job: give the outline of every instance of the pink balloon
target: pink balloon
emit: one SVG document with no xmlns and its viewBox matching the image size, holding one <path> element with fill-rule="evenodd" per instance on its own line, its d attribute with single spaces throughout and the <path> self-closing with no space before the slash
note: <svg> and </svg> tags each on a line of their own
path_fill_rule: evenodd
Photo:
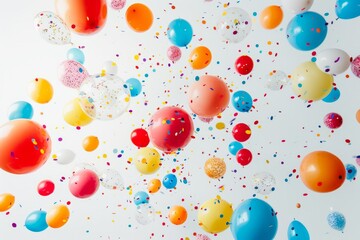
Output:
<svg viewBox="0 0 360 240">
<path fill-rule="evenodd" d="M 45 180 L 41 181 L 38 185 L 37 190 L 38 188 L 38 193 L 42 196 L 47 196 L 53 193 L 55 188 L 55 184 L 50 180 Z"/>
<path fill-rule="evenodd" d="M 121 9 L 125 6 L 126 2 L 126 0 L 112 0 L 111 3 L 111 7 L 116 10 L 120 10 Z"/>
<path fill-rule="evenodd" d="M 170 60 L 174 62 L 179 60 L 181 57 L 181 51 L 179 47 L 175 46 L 170 46 L 167 51 L 167 55 L 169 59 Z"/>
<path fill-rule="evenodd" d="M 351 63 L 351 69 L 355 76 L 359 77 L 360 79 L 360 55 L 356 57 L 356 59 L 355 57 Z"/>
<path fill-rule="evenodd" d="M 196 240 L 211 240 L 208 236 L 201 234 L 197 235 L 197 236 Z"/>
<path fill-rule="evenodd" d="M 76 172 L 73 175 L 70 179 L 69 184 L 69 189 L 70 191 L 75 197 L 80 198 L 86 198 L 90 197 L 94 194 L 95 194 L 99 187 L 99 179 L 96 173 L 93 171 L 89 169 L 84 169 Z"/>
<path fill-rule="evenodd" d="M 72 60 L 67 60 L 63 62 L 62 62 L 59 67 L 59 80 L 66 86 L 72 88 L 78 89 L 86 78 L 89 77 L 89 74 L 83 65 L 76 61 Z"/>
</svg>

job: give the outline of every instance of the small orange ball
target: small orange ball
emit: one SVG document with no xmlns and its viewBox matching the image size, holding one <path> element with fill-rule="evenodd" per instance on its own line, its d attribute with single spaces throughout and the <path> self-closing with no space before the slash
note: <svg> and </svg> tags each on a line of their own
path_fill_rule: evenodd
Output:
<svg viewBox="0 0 360 240">
<path fill-rule="evenodd" d="M 173 206 L 169 211 L 169 215 L 168 215 L 170 222 L 174 224 L 175 225 L 180 225 L 184 223 L 187 219 L 187 211 L 184 207 L 175 205 L 177 206 Z"/>
<path fill-rule="evenodd" d="M 161 187 L 161 181 L 158 179 L 152 179 L 148 184 L 148 189 L 149 193 L 154 193 L 158 192 Z"/>
<path fill-rule="evenodd" d="M 96 150 L 99 145 L 99 141 L 98 137 L 94 136 L 89 136 L 85 137 L 82 143 L 83 149 L 88 152 L 92 152 L 92 151 Z"/>
<path fill-rule="evenodd" d="M 360 122 L 360 109 L 359 109 L 356 114 L 356 118 L 359 124 Z"/>
</svg>

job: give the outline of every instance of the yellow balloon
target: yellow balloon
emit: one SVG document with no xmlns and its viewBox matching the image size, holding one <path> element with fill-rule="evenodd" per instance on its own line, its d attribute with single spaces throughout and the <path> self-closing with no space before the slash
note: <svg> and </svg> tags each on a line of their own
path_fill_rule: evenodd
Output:
<svg viewBox="0 0 360 240">
<path fill-rule="evenodd" d="M 135 165 L 138 171 L 143 174 L 152 174 L 154 173 L 160 168 L 161 164 L 160 155 L 157 150 L 153 148 L 145 147 L 146 148 L 141 148 L 134 157 Z"/>
<path fill-rule="evenodd" d="M 65 205 L 56 205 L 46 213 L 46 221 L 49 227 L 55 228 L 59 228 L 66 224 L 70 216 L 70 212 L 67 206 Z"/>
<path fill-rule="evenodd" d="M 212 234 L 221 232 L 227 229 L 230 225 L 231 218 L 233 213 L 232 205 L 218 196 L 216 198 L 210 199 L 203 203 L 198 212 L 198 222 L 201 227 L 207 232 Z"/>
<path fill-rule="evenodd" d="M 80 99 L 76 98 L 64 105 L 63 113 L 63 117 L 65 121 L 69 124 L 73 126 L 83 126 L 87 125 L 91 123 L 93 119 L 86 114 L 83 110 L 80 105 Z"/>
<path fill-rule="evenodd" d="M 15 197 L 11 194 L 9 193 L 2 193 L 4 194 L 0 194 L 0 212 L 3 212 L 8 210 L 13 206 L 15 201 Z"/>
<path fill-rule="evenodd" d="M 297 94 L 300 98 L 308 101 L 311 100 L 315 101 L 322 99 L 328 95 L 332 89 L 333 80 L 333 76 L 324 72 L 320 70 L 314 62 L 304 62 L 297 67 L 294 71 L 291 77 L 292 84 L 292 88 L 295 94 Z"/>
<path fill-rule="evenodd" d="M 42 104 L 48 103 L 52 98 L 53 96 L 53 88 L 50 82 L 45 79 L 41 78 L 37 78 L 32 81 L 31 81 L 29 85 L 28 92 L 30 96 L 31 99 L 36 102 Z"/>
</svg>

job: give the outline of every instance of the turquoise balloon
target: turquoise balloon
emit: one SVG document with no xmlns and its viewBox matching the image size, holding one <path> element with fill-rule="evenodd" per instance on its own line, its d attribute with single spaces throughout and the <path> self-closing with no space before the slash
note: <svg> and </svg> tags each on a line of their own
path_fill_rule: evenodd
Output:
<svg viewBox="0 0 360 240">
<path fill-rule="evenodd" d="M 84 64 L 85 60 L 85 58 L 84 54 L 80 49 L 76 48 L 72 48 L 68 50 L 67 55 L 67 59 L 69 60 L 73 60 L 79 62 L 80 64 Z"/>
<path fill-rule="evenodd" d="M 338 212 L 330 212 L 327 217 L 327 221 L 330 227 L 334 229 L 339 231 L 343 231 L 345 227 L 346 223 L 346 219 L 344 215 L 342 213 Z"/>
<path fill-rule="evenodd" d="M 339 18 L 344 19 L 352 19 L 357 17 L 360 16 L 360 1 L 358 0 L 338 0 L 336 1 L 335 10 L 336 14 Z"/>
<path fill-rule="evenodd" d="M 48 229 L 48 225 L 46 221 L 46 212 L 41 210 L 37 210 L 29 214 L 25 221 L 25 227 L 29 230 L 33 232 L 39 232 L 44 231 L 47 227 Z"/>
<path fill-rule="evenodd" d="M 129 88 L 131 97 L 135 97 L 139 95 L 140 94 L 142 90 L 142 86 L 140 81 L 138 79 L 134 78 L 131 78 L 126 81 L 126 84 L 128 88 Z"/>
<path fill-rule="evenodd" d="M 334 87 L 328 95 L 324 98 L 321 100 L 327 103 L 331 103 L 336 101 L 340 98 L 340 94 L 341 94 L 339 89 Z"/>
<path fill-rule="evenodd" d="M 167 32 L 167 35 L 172 44 L 179 47 L 183 47 L 188 45 L 192 39 L 193 31 L 191 26 L 189 22 L 183 19 L 179 18 L 174 20 L 169 24 Z"/>
<path fill-rule="evenodd" d="M 170 189 L 172 189 L 176 187 L 177 183 L 177 179 L 176 175 L 175 175 L 171 173 L 169 174 L 168 174 L 164 177 L 162 182 L 165 188 Z"/>
<path fill-rule="evenodd" d="M 135 205 L 137 205 L 149 203 L 149 196 L 146 192 L 142 191 L 137 192 L 134 196 L 134 201 Z"/>
<path fill-rule="evenodd" d="M 262 200 L 256 198 L 252 198 L 243 202 L 237 207 L 233 213 L 231 221 L 230 229 L 235 240 L 273 240 L 277 232 L 278 226 L 278 222 L 277 218 L 276 213 L 269 204 Z"/>
<path fill-rule="evenodd" d="M 319 13 L 313 12 L 308 11 L 308 12 L 301 13 L 293 17 L 291 21 L 288 23 L 287 30 L 287 38 L 290 44 L 295 48 L 299 50 L 306 51 L 312 50 L 320 46 L 326 37 L 327 33 L 327 25 L 325 20 Z"/>
<path fill-rule="evenodd" d="M 346 179 L 350 181 L 351 181 L 355 179 L 357 174 L 357 169 L 355 165 L 351 164 L 347 164 L 345 165 L 346 173 Z"/>
<path fill-rule="evenodd" d="M 249 112 L 252 106 L 253 102 L 251 95 L 248 92 L 244 91 L 236 91 L 232 96 L 231 100 L 232 104 L 237 111 L 242 112 Z"/>
<path fill-rule="evenodd" d="M 10 106 L 9 111 L 8 119 L 10 120 L 19 119 L 32 119 L 34 113 L 32 105 L 30 103 L 23 101 L 17 101 Z"/>
<path fill-rule="evenodd" d="M 234 141 L 230 143 L 228 147 L 229 151 L 232 155 L 236 156 L 237 152 L 241 149 L 243 148 L 243 146 L 240 142 Z"/>
<path fill-rule="evenodd" d="M 287 236 L 288 234 L 288 240 L 310 240 L 310 236 L 307 229 L 306 228 L 302 223 L 296 220 L 293 220 L 288 227 Z"/>
</svg>

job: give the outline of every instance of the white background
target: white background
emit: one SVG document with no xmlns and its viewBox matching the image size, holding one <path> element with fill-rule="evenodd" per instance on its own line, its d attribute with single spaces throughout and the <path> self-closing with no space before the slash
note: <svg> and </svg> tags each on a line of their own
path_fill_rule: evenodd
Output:
<svg viewBox="0 0 360 240">
<path fill-rule="evenodd" d="M 96 121 L 78 131 L 62 119 L 62 107 L 77 95 L 76 91 L 65 87 L 58 80 L 57 68 L 62 61 L 66 60 L 66 52 L 71 46 L 56 46 L 43 41 L 33 26 L 34 16 L 41 11 L 55 11 L 54 0 L 21 1 L 3 1 L 0 10 L 1 27 L 0 50 L 1 56 L 0 73 L 0 123 L 7 123 L 7 109 L 14 102 L 20 100 L 29 101 L 35 109 L 34 120 L 46 126 L 52 138 L 54 155 L 59 149 L 68 148 L 76 152 L 76 160 L 68 165 L 59 165 L 50 158 L 44 166 L 35 172 L 24 175 L 13 175 L 0 170 L 0 193 L 9 192 L 16 196 L 16 202 L 9 214 L 0 213 L 0 239 L 8 240 L 19 239 L 85 240 L 110 239 L 196 239 L 195 234 L 206 233 L 198 226 L 196 206 L 217 195 L 232 203 L 235 208 L 240 202 L 253 196 L 254 191 L 251 185 L 251 178 L 256 172 L 266 171 L 273 174 L 277 179 L 276 191 L 267 196 L 256 195 L 265 200 L 278 212 L 279 227 L 276 239 L 286 239 L 288 225 L 294 218 L 300 221 L 307 227 L 312 239 L 360 239 L 358 226 L 360 207 L 359 183 L 346 181 L 342 187 L 334 192 L 323 194 L 313 192 L 305 187 L 297 176 L 302 157 L 311 151 L 326 150 L 336 154 L 343 162 L 356 164 L 354 156 L 360 154 L 359 124 L 354 117 L 360 106 L 359 97 L 360 81 L 350 70 L 334 78 L 342 96 L 337 102 L 330 104 L 320 101 L 313 103 L 310 108 L 300 99 L 290 99 L 294 94 L 289 86 L 277 92 L 265 88 L 266 76 L 271 70 L 280 70 L 290 74 L 296 66 L 311 59 L 311 51 L 303 52 L 293 49 L 286 40 L 286 26 L 293 15 L 285 10 L 283 23 L 273 31 L 262 29 L 257 17 L 253 17 L 253 27 L 249 37 L 237 44 L 226 44 L 214 28 L 224 8 L 224 2 L 195 0 L 169 1 L 143 1 L 153 10 L 154 20 L 152 28 L 144 33 L 135 33 L 127 26 L 124 16 L 126 8 L 135 1 L 128 1 L 124 9 L 116 11 L 109 7 L 106 26 L 98 34 L 87 36 L 71 35 L 74 47 L 83 46 L 86 60 L 84 65 L 91 74 L 100 73 L 104 61 L 113 60 L 119 65 L 119 76 L 125 80 L 133 76 L 143 81 L 143 94 L 131 100 L 131 111 L 112 121 Z M 141 176 L 127 160 L 135 155 L 137 150 L 130 140 L 130 132 L 137 127 L 147 127 L 148 120 L 158 107 L 169 105 L 178 105 L 190 112 L 185 93 L 195 78 L 206 73 L 222 77 L 233 91 L 246 90 L 256 99 L 253 110 L 249 113 L 239 113 L 233 123 L 245 122 L 252 128 L 252 138 L 243 144 L 253 152 L 254 158 L 249 166 L 242 168 L 228 152 L 228 145 L 232 140 L 230 123 L 236 110 L 230 105 L 220 118 L 208 124 L 195 119 L 196 137 L 179 155 L 163 155 L 163 167 L 153 176 Z M 101 187 L 95 195 L 88 199 L 77 199 L 70 194 L 67 184 L 73 169 L 81 163 L 92 164 L 99 172 L 108 168 L 115 168 L 121 172 L 126 187 L 132 187 L 123 191 L 112 191 Z M 315 51 L 331 48 L 340 48 L 354 58 L 359 54 L 360 18 L 349 20 L 336 20 L 334 9 L 335 1 L 316 0 L 311 10 L 322 14 L 329 13 L 325 18 L 330 23 L 326 40 Z M 168 172 L 178 167 L 177 175 L 179 180 L 186 177 L 188 184 L 179 182 L 176 190 L 170 192 L 164 188 L 160 192 L 150 196 L 150 202 L 157 211 L 155 222 L 145 226 L 138 224 L 134 218 L 135 206 L 132 202 L 133 194 L 141 190 L 146 190 L 146 181 L 156 177 L 160 179 Z M 68 223 L 60 229 L 48 229 L 39 233 L 30 232 L 23 226 L 27 215 L 35 210 L 42 209 L 46 211 L 55 203 L 70 201 L 71 216 Z M 165 34 L 168 23 L 178 17 L 186 19 L 191 23 L 195 34 L 188 49 L 182 48 L 183 58 L 173 65 L 166 57 L 166 50 L 171 45 Z M 54 97 L 50 103 L 43 105 L 37 104 L 30 99 L 27 92 L 28 82 L 37 77 L 47 78 L 54 87 Z M 209 67 L 199 71 L 193 71 L 186 60 L 193 47 L 205 45 L 212 51 L 213 59 Z M 222 180 L 210 180 L 203 171 L 203 163 L 211 156 L 224 158 L 227 164 L 227 173 Z M 238 76 L 233 66 L 236 58 L 247 53 L 256 61 L 251 77 Z M 229 1 L 230 5 L 243 8 L 251 15 L 254 11 L 259 15 L 262 9 L 271 4 L 281 5 L 281 1 Z M 188 220 L 181 226 L 172 225 L 167 218 L 168 208 L 174 205 L 183 205 L 188 211 Z M 343 233 L 330 229 L 325 218 L 332 209 L 342 212 L 348 221 Z M 333 132 L 324 126 L 323 117 L 330 112 L 336 112 L 342 115 L 344 122 L 341 128 Z M 46 198 L 37 193 L 36 186 L 42 179 L 50 179 L 56 183 L 55 192 Z M 88 135 L 97 135 L 100 140 L 100 147 L 90 154 L 81 148 L 82 139 Z M 211 239 L 233 239 L 229 229 Z M 227 129 L 219 130 L 215 125 L 219 122 L 225 123 Z M 117 158 L 114 149 L 124 152 L 122 158 Z M 288 176 L 294 169 L 298 170 L 293 177 Z M 351 144 L 346 144 L 345 139 L 351 139 Z M 140 53 L 139 61 L 133 58 Z M 301 208 L 296 207 L 297 202 L 301 204 Z M 66 181 L 59 181 L 64 176 Z"/>
</svg>

